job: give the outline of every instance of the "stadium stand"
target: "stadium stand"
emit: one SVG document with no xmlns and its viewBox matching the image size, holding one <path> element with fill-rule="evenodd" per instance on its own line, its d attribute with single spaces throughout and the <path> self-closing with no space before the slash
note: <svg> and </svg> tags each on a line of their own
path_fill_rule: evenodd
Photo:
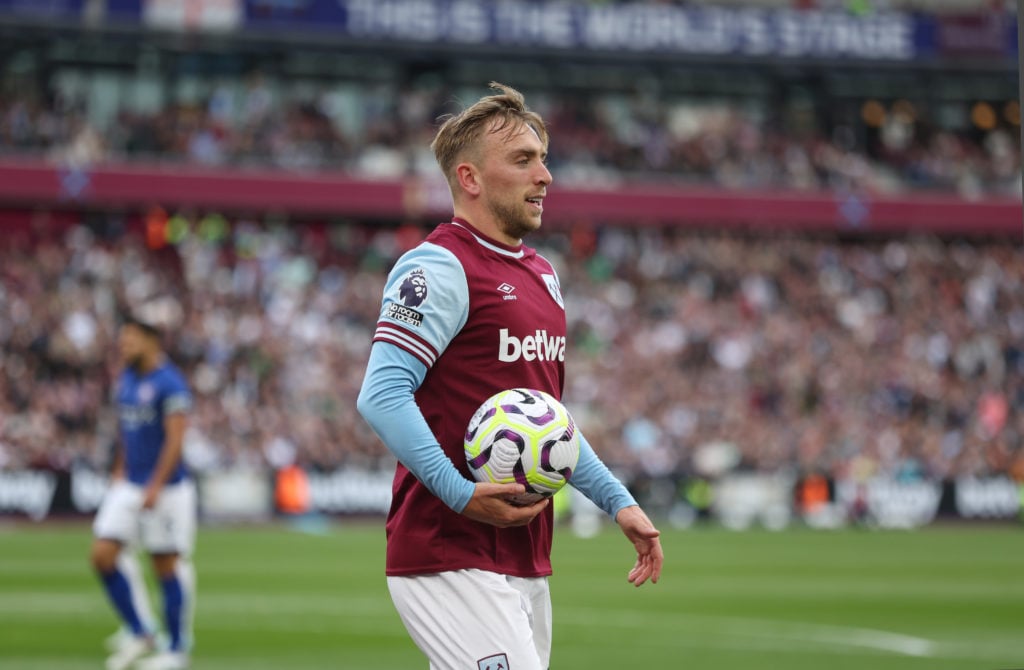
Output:
<svg viewBox="0 0 1024 670">
<path fill-rule="evenodd" d="M 572 386 L 568 391 L 583 424 L 612 463 L 627 470 L 658 474 L 691 469 L 694 449 L 715 441 L 734 442 L 748 467 L 762 472 L 792 467 L 838 475 L 852 468 L 907 478 L 1024 473 L 1024 265 L 1020 248 L 1000 243 L 943 241 L 932 237 L 854 242 L 787 235 L 772 240 L 723 234 L 608 228 L 585 234 L 547 236 L 542 245 L 563 273 L 572 335 Z M 295 461 L 319 469 L 387 462 L 384 450 L 353 411 L 386 267 L 423 231 L 360 225 L 272 225 L 240 220 L 204 239 L 198 224 L 173 247 L 148 250 L 138 229 L 125 231 L 103 220 L 70 226 L 41 223 L 4 248 L 0 262 L 4 375 L 0 392 L 0 465 L 68 468 L 77 461 L 103 468 L 113 431 L 109 396 L 117 305 L 142 300 L 156 302 L 173 327 L 172 350 L 195 384 L 198 403 L 188 442 L 189 459 L 200 469 L 247 465 L 282 467 Z"/>
<path fill-rule="evenodd" d="M 391 460 L 353 408 L 387 268 L 449 208 L 427 145 L 437 119 L 496 79 L 518 86 L 552 125 L 553 200 L 537 243 L 563 276 L 571 329 L 569 403 L 605 460 L 633 479 L 689 478 L 710 448 L 728 444 L 745 472 L 826 475 L 832 499 L 839 479 L 943 482 L 962 477 L 1024 479 L 1024 259 L 1020 242 L 1021 169 L 1015 7 L 987 0 L 502 3 L 520 13 L 479 10 L 505 31 L 456 33 L 447 23 L 426 36 L 381 2 L 299 3 L 251 3 L 235 25 L 213 27 L 119 12 L 125 1 L 51 3 L 34 15 L 0 0 L 0 365 L 0 471 L 104 469 L 115 431 L 110 399 L 118 309 L 147 302 L 171 325 L 168 345 L 196 388 L 197 405 L 187 440 L 187 459 L 199 472 L 302 466 L 312 473 L 388 469 Z M 569 8 L 589 22 L 575 32 L 557 32 Z M 648 35 L 651 18 L 675 22 L 676 31 Z M 422 0 L 418 5 L 440 16 L 451 4 Z M 108 7 L 106 16 L 90 16 L 84 5 Z M 327 6 L 352 9 L 343 19 Z M 807 501 L 823 493 L 809 484 Z"/>
<path fill-rule="evenodd" d="M 542 91 L 533 93 L 557 134 L 551 150 L 552 168 L 568 183 L 620 183 L 624 181 L 713 184 L 729 188 L 854 189 L 884 193 L 920 190 L 954 192 L 967 196 L 1020 194 L 1019 104 L 1014 100 L 966 105 L 961 113 L 975 115 L 975 122 L 960 128 L 941 128 L 927 110 L 901 98 L 886 105 L 871 99 L 862 102 L 861 119 L 828 118 L 828 111 L 761 103 L 752 108 L 736 101 L 667 97 L 639 87 L 633 91 L 583 94 Z M 107 121 L 89 121 L 99 113 L 69 90 L 22 90 L 10 83 L 0 101 L 0 152 L 10 155 L 39 155 L 74 165 L 143 160 L 211 166 L 260 165 L 290 170 L 343 170 L 364 177 L 394 178 L 409 174 L 433 174 L 435 169 L 424 143 L 438 117 L 451 109 L 456 93 L 447 86 L 426 84 L 409 88 L 341 81 L 313 92 L 296 92 L 256 75 L 247 82 L 219 86 L 194 103 L 168 104 L 149 114 L 122 106 Z"/>
</svg>

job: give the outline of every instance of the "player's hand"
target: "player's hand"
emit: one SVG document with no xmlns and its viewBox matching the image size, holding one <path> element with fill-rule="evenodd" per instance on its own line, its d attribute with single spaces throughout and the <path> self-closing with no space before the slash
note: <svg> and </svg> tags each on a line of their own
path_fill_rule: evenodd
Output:
<svg viewBox="0 0 1024 670">
<path fill-rule="evenodd" d="M 144 509 L 149 510 L 153 509 L 160 493 L 161 487 L 150 485 L 145 490 L 142 507 Z"/>
<path fill-rule="evenodd" d="M 476 483 L 474 495 L 461 513 L 472 519 L 502 528 L 525 525 L 531 522 L 550 503 L 548 498 L 529 505 L 514 505 L 509 501 L 510 497 L 525 493 L 525 486 L 518 484 Z"/>
<path fill-rule="evenodd" d="M 628 581 L 638 587 L 650 579 L 652 583 L 657 583 L 660 577 L 664 556 L 659 537 L 660 533 L 639 506 L 632 506 L 621 509 L 616 517 L 616 521 L 624 534 L 633 543 L 637 553 L 637 560 L 628 576 Z"/>
</svg>

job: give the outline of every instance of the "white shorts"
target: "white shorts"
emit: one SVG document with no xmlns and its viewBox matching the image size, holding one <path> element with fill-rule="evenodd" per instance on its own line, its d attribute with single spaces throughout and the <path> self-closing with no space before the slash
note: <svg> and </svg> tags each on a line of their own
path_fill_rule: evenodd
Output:
<svg viewBox="0 0 1024 670">
<path fill-rule="evenodd" d="M 124 480 L 115 481 L 106 493 L 94 521 L 93 532 L 96 538 L 115 540 L 127 545 L 139 543 L 150 554 L 176 553 L 187 558 L 194 550 L 197 519 L 197 507 L 195 484 L 187 479 L 178 483 L 165 486 L 157 499 L 155 506 L 149 510 L 143 510 L 144 488 Z"/>
<path fill-rule="evenodd" d="M 547 670 L 551 652 L 551 603 L 547 578 L 519 578 L 476 569 L 468 569 L 426 575 L 386 578 L 392 599 L 404 624 L 417 645 L 429 659 L 431 670 Z"/>
</svg>

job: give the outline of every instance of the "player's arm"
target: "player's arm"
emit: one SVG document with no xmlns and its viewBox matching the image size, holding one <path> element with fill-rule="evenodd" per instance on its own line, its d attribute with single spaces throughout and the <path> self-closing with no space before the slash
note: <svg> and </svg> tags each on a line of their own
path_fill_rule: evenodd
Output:
<svg viewBox="0 0 1024 670">
<path fill-rule="evenodd" d="M 659 537 L 660 533 L 624 486 L 608 469 L 581 433 L 580 438 L 580 457 L 570 483 L 585 495 L 615 520 L 624 534 L 633 544 L 637 553 L 637 561 L 628 576 L 628 581 L 638 587 L 650 579 L 654 584 L 659 580 L 664 557 Z"/>
<path fill-rule="evenodd" d="M 415 402 L 414 393 L 422 383 L 429 369 L 464 325 L 468 317 L 469 297 L 465 271 L 451 252 L 435 245 L 425 244 L 407 253 L 397 262 L 388 279 L 367 370 L 356 406 L 388 448 L 424 486 L 451 508 L 476 520 L 499 526 L 527 524 L 544 505 L 515 508 L 505 502 L 504 497 L 524 492 L 522 485 L 473 484 L 463 476 L 444 452 Z"/>
<path fill-rule="evenodd" d="M 414 392 L 422 382 L 427 370 L 424 364 L 411 354 L 388 342 L 376 342 L 372 347 L 366 374 L 357 402 L 358 410 L 398 460 L 403 463 L 424 486 L 452 509 L 476 520 L 502 527 L 528 524 L 545 505 L 541 504 L 525 507 L 514 507 L 506 502 L 506 497 L 526 492 L 521 484 L 474 483 L 466 479 L 444 452 L 434 436 L 415 401 Z"/>
<path fill-rule="evenodd" d="M 115 439 L 112 451 L 112 463 L 110 473 L 112 480 L 125 479 L 125 470 L 124 447 L 120 439 Z"/>
<path fill-rule="evenodd" d="M 126 478 L 125 452 L 125 446 L 119 429 L 112 443 L 111 449 L 110 476 L 113 481 Z M 116 405 L 117 401 L 118 389 L 121 382 L 119 381 L 117 386 L 111 389 L 111 394 L 110 399 L 111 403 Z"/>
<path fill-rule="evenodd" d="M 153 507 L 160 492 L 179 464 L 182 457 L 184 436 L 187 426 L 187 410 L 191 401 L 185 392 L 178 392 L 167 398 L 164 402 L 164 430 L 165 438 L 154 470 L 146 488 L 143 507 L 149 509 Z"/>
</svg>

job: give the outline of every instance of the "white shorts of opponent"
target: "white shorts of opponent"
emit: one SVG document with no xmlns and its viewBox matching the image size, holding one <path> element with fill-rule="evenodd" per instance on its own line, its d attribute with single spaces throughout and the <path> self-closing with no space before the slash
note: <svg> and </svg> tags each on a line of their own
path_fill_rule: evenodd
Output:
<svg viewBox="0 0 1024 670">
<path fill-rule="evenodd" d="M 552 624 L 550 594 L 547 578 L 519 578 L 477 569 L 468 569 L 415 576 L 386 578 L 390 593 L 399 615 L 414 641 L 429 660 L 430 670 L 547 670 L 550 658 Z"/>
<path fill-rule="evenodd" d="M 105 495 L 94 521 L 93 532 L 96 538 L 120 541 L 123 545 L 139 545 L 150 554 L 176 553 L 187 558 L 194 551 L 197 521 L 197 502 L 195 486 L 193 480 L 185 479 L 178 483 L 166 485 L 161 492 L 153 508 L 148 510 L 143 509 L 144 488 L 125 480 L 118 480 L 112 483 Z"/>
</svg>

